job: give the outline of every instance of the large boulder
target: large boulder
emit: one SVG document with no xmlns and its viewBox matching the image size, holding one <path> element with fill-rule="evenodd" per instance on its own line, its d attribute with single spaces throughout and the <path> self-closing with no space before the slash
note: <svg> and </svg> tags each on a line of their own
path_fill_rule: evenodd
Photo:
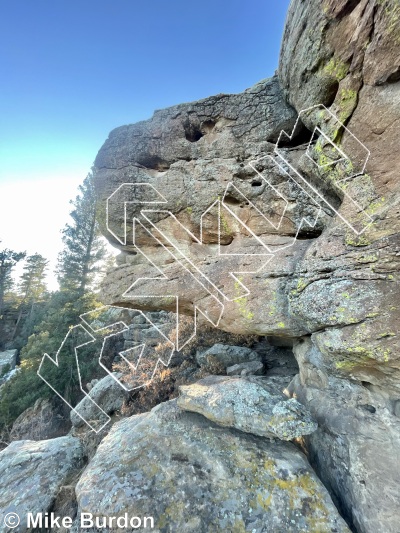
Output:
<svg viewBox="0 0 400 533">
<path fill-rule="evenodd" d="M 314 432 L 317 426 L 306 409 L 296 399 L 288 399 L 272 384 L 265 380 L 226 377 L 222 376 L 210 376 L 192 384 L 179 387 L 180 395 L 177 402 L 182 409 L 199 413 L 220 425 L 227 427 L 233 427 L 245 432 L 270 438 L 276 438 L 287 441 Z"/>
<path fill-rule="evenodd" d="M 28 512 L 34 515 L 49 511 L 56 498 L 61 487 L 74 480 L 83 465 L 83 450 L 79 440 L 69 436 L 54 439 L 35 442 L 30 440 L 12 442 L 7 448 L 0 452 L 1 485 L 0 500 L 1 531 L 6 533 L 27 531 L 27 516 Z M 20 525 L 15 528 L 8 528 L 3 519 L 9 513 L 16 513 L 20 519 Z"/>
<path fill-rule="evenodd" d="M 66 435 L 70 429 L 71 425 L 69 417 L 65 415 L 65 410 L 54 405 L 54 403 L 46 399 L 38 399 L 33 406 L 25 410 L 14 422 L 10 434 L 10 440 L 46 440 Z"/>
<path fill-rule="evenodd" d="M 326 531 L 349 532 L 348 528 L 337 512 L 326 490 L 310 468 L 304 455 L 291 443 L 272 443 L 267 440 L 217 426 L 200 415 L 181 411 L 174 400 L 158 406 L 149 413 L 138 415 L 115 424 L 81 477 L 76 487 L 78 511 L 104 516 L 154 516 L 155 531 L 164 532 L 220 533 L 230 531 L 256 532 L 273 531 L 279 532 Z"/>
<path fill-rule="evenodd" d="M 237 346 L 220 344 L 216 344 L 206 350 L 197 353 L 196 357 L 197 363 L 201 366 L 209 364 L 213 362 L 218 362 L 226 368 L 236 364 L 253 361 L 261 361 L 261 356 L 256 352 L 244 346 Z"/>
<path fill-rule="evenodd" d="M 358 531 L 394 533 L 398 532 L 398 484 L 400 477 L 400 427 L 399 418 L 400 412 L 396 411 L 397 402 L 391 401 L 389 393 L 367 382 L 343 379 L 340 375 L 334 376 L 330 375 L 326 359 L 311 340 L 308 338 L 295 346 L 295 354 L 299 361 L 301 369 L 300 373 L 289 386 L 289 390 L 307 407 L 318 422 L 318 430 L 306 437 L 312 464 L 340 507 Z"/>
<path fill-rule="evenodd" d="M 120 373 L 113 373 L 113 375 L 108 375 L 96 382 L 89 392 L 77 405 L 70 415 L 71 420 L 73 427 L 79 427 L 84 425 L 86 421 L 90 421 L 98 416 L 98 406 L 108 415 L 120 410 L 129 393 L 125 390 L 117 380 L 123 375 Z"/>
<path fill-rule="evenodd" d="M 310 340 L 315 348 L 309 360 L 298 356 L 301 375 L 314 365 L 308 385 L 298 378 L 294 391 L 308 408 L 315 388 L 318 398 L 326 388 L 334 391 L 322 400 L 330 427 L 333 412 L 343 408 L 341 388 L 364 387 L 370 396 L 367 404 L 374 406 L 384 398 L 389 414 L 398 415 L 400 394 L 399 294 L 400 248 L 400 153 L 398 146 L 400 135 L 400 14 L 398 0 L 340 0 L 336 2 L 292 0 L 284 32 L 278 76 L 259 83 L 240 95 L 222 95 L 160 111 L 148 121 L 114 130 L 98 154 L 95 164 L 96 187 L 105 235 L 123 251 L 118 266 L 104 281 L 103 296 L 107 302 L 147 308 L 174 310 L 179 295 L 180 312 L 206 317 L 228 332 Z M 309 438 L 309 450 L 325 483 L 330 487 L 349 520 L 363 533 L 375 532 L 377 526 L 370 509 L 380 508 L 381 528 L 394 532 L 397 504 L 380 489 L 377 480 L 373 491 L 361 492 L 356 476 L 348 475 L 354 456 L 333 452 L 334 459 L 319 467 L 317 456 L 331 457 L 328 440 Z M 385 424 L 385 432 L 393 447 L 386 467 L 395 470 L 400 450 L 394 423 Z M 346 430 L 337 420 L 337 438 L 358 449 L 358 436 Z M 365 433 L 375 434 L 377 418 L 369 415 L 363 421 Z M 377 452 L 372 438 L 363 442 L 369 458 Z M 265 244 L 272 256 L 266 265 L 258 255 Z M 330 480 L 336 476 L 347 480 L 336 487 Z M 165 211 L 159 214 L 142 213 L 145 209 Z M 109 232 L 106 228 L 107 200 L 112 195 L 108 204 Z M 129 194 L 119 187 L 132 183 Z M 133 217 L 140 217 L 141 223 L 130 224 Z"/>
<path fill-rule="evenodd" d="M 383 531 L 393 533 L 398 530 L 397 487 L 399 475 L 400 442 L 397 422 L 400 385 L 399 305 L 400 235 L 399 203 L 400 195 L 398 139 L 400 135 L 400 10 L 397 0 L 371 0 L 327 2 L 292 0 L 287 18 L 280 59 L 279 78 L 287 99 L 299 112 L 309 106 L 325 104 L 336 114 L 348 129 L 341 128 L 334 137 L 336 144 L 355 161 L 359 160 L 363 144 L 371 153 L 364 173 L 341 184 L 338 173 L 318 170 L 314 172 L 315 183 L 338 181 L 335 188 L 343 198 L 341 213 L 346 214 L 350 198 L 356 199 L 373 221 L 361 235 L 355 235 L 337 219 L 307 250 L 297 267 L 298 283 L 289 294 L 291 315 L 310 330 L 311 338 L 300 339 L 295 350 L 301 373 L 292 385 L 292 390 L 318 420 L 319 428 L 308 440 L 310 459 L 354 527 L 364 533 Z M 325 133 L 330 130 L 326 121 L 322 128 Z"/>
</svg>

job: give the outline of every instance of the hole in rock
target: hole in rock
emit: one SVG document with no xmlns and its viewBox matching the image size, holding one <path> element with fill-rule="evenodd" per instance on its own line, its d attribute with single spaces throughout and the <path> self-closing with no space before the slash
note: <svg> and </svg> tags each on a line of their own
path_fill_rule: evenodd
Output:
<svg viewBox="0 0 400 533">
<path fill-rule="evenodd" d="M 297 236 L 297 240 L 307 240 L 316 239 L 321 236 L 323 229 L 321 228 L 311 228 L 313 229 L 307 228 L 303 228 L 305 229 L 300 229 L 300 230 Z"/>
<path fill-rule="evenodd" d="M 289 131 L 286 133 L 290 133 L 293 135 L 291 139 L 288 136 L 284 135 L 281 136 L 279 146 L 287 148 L 293 148 L 304 145 L 309 143 L 312 134 L 300 120 L 294 133 Z M 276 143 L 278 139 L 276 138 L 267 139 L 269 142 Z"/>
<path fill-rule="evenodd" d="M 397 70 L 390 75 L 387 79 L 387 83 L 389 84 L 391 83 L 395 83 L 399 81 L 400 81 L 400 66 Z"/>
<path fill-rule="evenodd" d="M 183 124 L 185 135 L 185 137 L 188 141 L 193 143 L 199 141 L 204 135 L 199 126 L 191 123 L 187 119 Z"/>
<path fill-rule="evenodd" d="M 373 386 L 370 382 L 365 381 L 361 381 L 361 385 L 366 388 L 369 389 Z"/>
<path fill-rule="evenodd" d="M 212 120 L 207 120 L 203 122 L 201 126 L 201 131 L 205 134 L 211 133 L 215 126 L 215 122 Z"/>
<path fill-rule="evenodd" d="M 232 196 L 228 195 L 226 195 L 223 201 L 228 205 L 238 205 L 242 204 L 242 201 Z"/>
<path fill-rule="evenodd" d="M 253 181 L 251 185 L 253 186 L 251 187 L 258 187 L 262 186 L 262 182 L 259 180 L 255 180 L 257 181 Z"/>
<path fill-rule="evenodd" d="M 144 154 L 135 161 L 140 165 L 148 169 L 156 170 L 160 172 L 164 172 L 170 168 L 170 164 L 157 155 L 151 154 Z"/>
<path fill-rule="evenodd" d="M 361 405 L 360 407 L 367 411 L 371 413 L 375 413 L 376 412 L 376 408 L 374 406 L 367 404 L 363 404 L 365 405 Z"/>
</svg>

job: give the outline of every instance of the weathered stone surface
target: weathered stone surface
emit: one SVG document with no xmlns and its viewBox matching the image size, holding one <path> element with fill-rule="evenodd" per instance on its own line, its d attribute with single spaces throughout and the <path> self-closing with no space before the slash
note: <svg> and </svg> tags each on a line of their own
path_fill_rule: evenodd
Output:
<svg viewBox="0 0 400 533">
<path fill-rule="evenodd" d="M 259 375 L 263 374 L 264 368 L 264 364 L 260 361 L 252 361 L 236 364 L 227 368 L 226 372 L 228 376 L 251 375 Z"/>
<path fill-rule="evenodd" d="M 228 295 L 220 323 L 221 329 L 233 332 L 298 336 L 307 333 L 289 315 L 285 288 L 287 279 L 304 253 L 308 242 L 294 241 L 296 234 L 312 236 L 320 233 L 330 216 L 329 211 L 320 213 L 314 227 L 303 227 L 303 217 L 316 218 L 317 211 L 301 188 L 287 179 L 274 158 L 264 157 L 273 153 L 274 144 L 283 128 L 290 132 L 296 120 L 293 110 L 284 103 L 277 78 L 261 82 L 240 95 L 219 96 L 157 112 L 150 121 L 115 129 L 97 156 L 95 175 L 100 217 L 106 217 L 106 199 L 124 183 L 138 183 L 152 185 L 146 190 L 131 189 L 132 202 L 127 204 L 127 219 L 131 219 L 148 206 L 145 202 L 160 199 L 153 189 L 162 192 L 168 202 L 155 207 L 172 213 L 176 220 L 167 215 L 155 215 L 154 223 L 156 228 L 167 233 L 170 241 L 221 291 Z M 175 310 L 176 301 L 164 295 L 179 294 L 181 311 L 193 314 L 195 304 L 212 318 L 220 314 L 220 305 L 204 284 L 194 282 L 193 275 L 170 255 L 171 245 L 164 248 L 140 226 L 135 227 L 135 241 L 145 255 L 141 254 L 132 244 L 132 225 L 128 223 L 126 245 L 117 242 L 117 238 L 124 241 L 124 198 L 108 202 L 109 224 L 115 236 L 105 231 L 106 236 L 124 251 L 118 266 L 103 283 L 103 301 L 150 309 Z M 247 274 L 240 276 L 241 283 L 228 276 L 228 272 L 248 272 L 250 264 L 256 271 L 269 259 L 259 255 L 269 253 L 268 249 L 277 253 L 257 278 Z M 205 132 L 195 143 L 187 131 L 196 123 Z M 225 201 L 220 216 L 213 207 L 205 218 L 200 217 L 219 198 Z M 155 271 L 154 264 L 167 276 L 160 282 L 150 278 Z M 194 242 L 193 235 L 199 236 L 202 221 L 202 243 Z M 252 113 L 253 127 L 247 127 L 249 109 Z M 261 158 L 256 171 L 248 163 Z M 218 250 L 219 238 L 223 248 L 223 257 Z M 253 235 L 263 235 L 262 244 Z M 152 295 L 151 299 L 143 299 L 142 295 Z M 251 291 L 248 295 L 241 282 Z M 264 292 L 271 297 L 259 298 Z M 180 224 L 184 225 L 192 234 L 187 233 Z"/>
<path fill-rule="evenodd" d="M 385 397 L 396 414 L 400 397 L 399 292 L 400 250 L 400 152 L 398 148 L 400 132 L 400 11 L 397 0 L 340 0 L 336 2 L 292 0 L 286 25 L 278 75 L 282 91 L 276 79 L 261 83 L 241 96 L 216 97 L 157 113 L 150 121 L 114 131 L 98 155 L 96 176 L 100 210 L 104 208 L 105 197 L 124 182 L 149 182 L 164 194 L 168 202 L 159 207 L 170 211 L 192 232 L 191 236 L 164 214 L 153 220 L 153 232 L 170 230 L 171 240 L 220 291 L 229 295 L 218 326 L 228 332 L 294 338 L 311 335 L 317 356 L 299 358 L 301 377 L 310 370 L 311 387 L 298 380 L 296 388 L 307 406 L 314 388 L 319 391 L 334 387 L 347 386 L 366 384 L 374 398 Z M 149 263 L 140 252 L 132 257 L 126 252 L 135 252 L 130 233 L 118 268 L 106 279 L 103 294 L 106 301 L 173 310 L 175 303 L 165 297 L 166 293 L 179 295 L 183 313 L 193 314 L 195 304 L 215 319 L 221 307 L 206 288 L 193 279 L 193 275 L 173 259 L 167 247 L 156 246 L 148 231 L 138 231 L 136 243 L 166 276 L 165 281 L 142 280 L 129 295 L 122 296 L 127 288 L 150 271 Z M 343 453 L 339 460 L 327 461 L 322 470 L 326 479 L 344 476 L 347 484 L 334 489 L 341 507 L 346 508 L 362 533 L 375 533 L 376 524 L 369 519 L 371 508 L 387 509 L 380 526 L 390 531 L 397 506 L 382 500 L 385 492 L 373 489 L 374 505 L 359 490 L 356 478 L 345 473 L 351 469 L 350 456 Z M 272 151 L 281 129 L 291 134 L 297 112 L 319 103 L 329 108 L 348 129 L 335 124 L 326 112 L 309 111 L 295 137 L 281 148 L 281 160 Z M 228 273 L 247 271 L 256 264 L 254 234 L 276 252 L 270 262 L 255 274 L 241 274 L 241 281 L 250 290 L 247 295 Z M 228 210 L 205 219 L 202 244 L 194 240 L 200 233 L 200 216 L 218 197 L 222 198 L 228 182 L 235 184 L 226 195 Z M 324 135 L 350 157 L 348 174 L 341 164 L 329 165 Z M 308 195 L 286 174 L 289 162 L 332 207 L 327 208 L 318 196 Z M 257 101 L 253 127 L 244 128 L 240 108 Z M 338 438 L 357 448 L 357 436 L 338 428 Z M 111 215 L 117 235 L 122 236 L 122 207 Z M 360 235 L 347 224 L 360 224 L 363 219 L 372 221 Z M 316 126 L 323 134 L 308 147 L 307 143 Z M 359 166 L 366 148 L 372 153 L 365 169 Z M 371 433 L 375 433 L 375 417 L 363 420 Z M 386 425 L 387 438 L 398 439 L 392 424 Z M 229 260 L 218 253 L 218 228 L 223 251 L 230 255 Z M 129 216 L 137 215 L 144 204 L 133 204 Z M 329 445 L 321 441 L 321 454 L 329 455 Z M 388 456 L 388 465 L 396 461 L 399 454 Z M 316 203 L 322 207 L 316 226 Z M 140 296 L 154 294 L 151 304 Z M 333 396 L 322 405 L 329 411 Z M 257 159 L 256 173 L 248 163 Z M 297 110 L 293 114 L 283 97 Z M 289 202 L 285 211 L 282 196 Z M 260 213 L 270 218 L 268 224 Z"/>
<path fill-rule="evenodd" d="M 35 403 L 33 407 L 27 409 L 15 420 L 10 433 L 10 440 L 45 440 L 62 436 L 67 434 L 71 426 L 69 419 L 62 409 L 57 409 L 48 399 L 38 399 Z"/>
<path fill-rule="evenodd" d="M 383 531 L 393 533 L 398 532 L 398 481 L 400 477 L 400 464 L 397 459 L 400 455 L 400 428 L 399 419 L 396 415 L 396 406 L 391 400 L 389 393 L 369 383 L 335 377 L 330 374 L 327 359 L 318 349 L 309 337 L 294 347 L 301 369 L 300 374 L 288 388 L 299 400 L 306 405 L 318 422 L 318 430 L 306 438 L 312 464 L 349 520 L 359 532 Z M 346 468 L 339 468 L 343 463 Z"/>
<path fill-rule="evenodd" d="M 191 385 L 186 385 L 179 388 L 180 395 L 177 401 L 179 407 L 186 410 L 196 412 L 225 427 L 233 427 L 245 432 L 270 438 L 277 438 L 283 440 L 290 440 L 314 432 L 318 427 L 305 408 L 295 400 L 290 400 L 272 385 L 265 380 L 259 381 L 242 378 L 219 376 L 209 376 Z"/>
<path fill-rule="evenodd" d="M 149 413 L 127 419 L 115 424 L 77 484 L 76 490 L 79 507 L 78 511 L 110 516 L 127 512 L 129 516 L 153 516 L 155 520 L 155 531 L 163 532 L 172 531 L 202 533 L 241 531 L 261 533 L 265 531 L 288 532 L 313 531 L 349 531 L 334 507 L 326 490 L 310 468 L 303 454 L 290 443 L 274 443 L 236 431 L 221 428 L 197 414 L 182 412 L 172 400 L 158 406 Z"/>
<path fill-rule="evenodd" d="M 337 222 L 325 231 L 307 251 L 297 269 L 298 283 L 289 294 L 291 312 L 312 334 L 312 338 L 296 348 L 301 375 L 293 382 L 296 394 L 318 419 L 320 429 L 309 438 L 310 455 L 322 478 L 359 531 L 370 533 L 381 530 L 392 532 L 398 530 L 395 488 L 398 475 L 399 438 L 395 416 L 400 390 L 399 309 L 398 305 L 399 283 L 400 230 L 399 213 L 400 183 L 398 177 L 400 158 L 398 143 L 400 132 L 400 40 L 400 10 L 397 0 L 373 0 L 329 2 L 306 1 L 292 0 L 282 46 L 279 76 L 287 98 L 298 111 L 312 105 L 323 103 L 331 108 L 371 153 L 365 174 L 350 181 L 345 193 L 357 199 L 375 221 L 361 236 L 357 236 Z M 360 149 L 345 129 L 336 139 L 344 152 L 357 159 Z M 333 175 L 317 173 L 318 179 L 333 180 Z M 346 213 L 345 200 L 342 205 L 342 213 Z"/>
<path fill-rule="evenodd" d="M 260 361 L 261 359 L 260 355 L 256 352 L 246 347 L 218 344 L 216 344 L 204 352 L 197 353 L 196 358 L 197 362 L 201 366 L 206 364 L 213 360 L 220 362 L 223 366 L 228 367 L 240 363 L 252 361 Z"/>
<path fill-rule="evenodd" d="M 96 383 L 90 390 L 88 395 L 90 399 L 88 402 L 87 397 L 83 398 L 75 408 L 81 415 L 80 417 L 75 411 L 71 411 L 70 418 L 74 427 L 79 427 L 85 424 L 84 419 L 89 421 L 97 416 L 97 410 L 91 400 L 93 400 L 105 413 L 110 414 L 120 409 L 124 401 L 127 397 L 128 393 L 111 375 L 107 375 Z M 117 379 L 123 375 L 120 373 L 113 373 Z"/>
<path fill-rule="evenodd" d="M 69 436 L 36 442 L 27 440 L 12 442 L 7 448 L 0 452 L 0 465 L 2 489 L 0 493 L 0 514 L 3 518 L 8 513 L 17 513 L 20 518 L 20 525 L 12 530 L 1 523 L 1 531 L 5 533 L 27 531 L 27 513 L 30 512 L 34 514 L 49 511 L 61 487 L 71 481 L 78 473 L 83 464 L 83 451 L 79 440 Z"/>
</svg>

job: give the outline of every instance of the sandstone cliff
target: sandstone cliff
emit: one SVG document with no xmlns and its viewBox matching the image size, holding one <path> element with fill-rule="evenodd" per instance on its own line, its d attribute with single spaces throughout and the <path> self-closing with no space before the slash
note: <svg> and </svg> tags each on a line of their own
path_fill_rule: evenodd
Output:
<svg viewBox="0 0 400 533">
<path fill-rule="evenodd" d="M 395 531 L 400 444 L 399 421 L 400 390 L 398 320 L 400 237 L 399 228 L 400 40 L 399 4 L 392 0 L 373 0 L 326 2 L 292 0 L 283 39 L 278 76 L 261 82 L 240 95 L 222 95 L 156 112 L 151 120 L 113 130 L 96 159 L 96 177 L 100 205 L 123 183 L 150 183 L 165 196 L 167 203 L 149 208 L 170 211 L 178 221 L 165 214 L 149 215 L 152 233 L 136 231 L 136 243 L 145 256 L 132 245 L 132 224 L 128 224 L 126 246 L 120 245 L 125 232 L 121 204 L 110 211 L 113 232 L 122 250 L 119 267 L 105 282 L 104 295 L 108 303 L 171 309 L 163 294 L 179 294 L 182 311 L 191 312 L 196 304 L 218 314 L 212 294 L 205 288 L 191 281 L 191 275 L 156 241 L 171 226 L 172 244 L 182 251 L 228 296 L 218 327 L 227 331 L 292 338 L 300 370 L 290 389 L 313 413 L 321 426 L 306 440 L 312 462 L 345 516 L 360 531 Z M 243 274 L 240 278 L 250 293 L 234 299 L 235 287 L 227 272 L 245 272 L 246 261 L 256 270 L 260 265 L 252 255 L 256 251 L 255 235 L 267 246 L 273 259 L 255 274 Z M 122 298 L 123 293 L 149 269 L 148 257 L 167 276 L 163 283 L 146 280 Z M 215 222 L 200 217 L 217 198 L 222 198 L 220 236 Z M 137 204 L 128 204 L 128 221 L 140 216 L 148 197 L 136 198 Z M 307 178 L 307 186 L 293 178 L 292 167 Z M 313 106 L 320 106 L 301 115 L 301 123 L 295 124 L 299 113 Z M 215 250 L 221 244 L 224 254 L 241 254 L 227 258 Z M 202 228 L 200 244 L 177 221 L 198 237 Z M 333 161 L 344 154 L 348 166 Z M 146 293 L 155 295 L 151 302 L 142 298 Z M 279 138 L 282 129 L 290 136 Z"/>
<path fill-rule="evenodd" d="M 14 443 L 0 453 L 0 460 L 9 481 L 0 505 L 2 512 L 14 511 L 13 500 L 19 489 L 24 506 L 30 480 L 21 480 L 18 466 L 28 454 L 47 453 L 55 464 L 69 441 L 73 451 L 57 483 L 40 461 L 30 467 L 46 498 L 35 502 L 36 509 L 61 510 L 65 498 L 71 513 L 154 515 L 158 532 L 326 532 L 397 533 L 400 438 L 399 272 L 400 266 L 400 8 L 398 0 L 292 0 L 284 32 L 279 68 L 274 78 L 263 80 L 237 96 L 224 94 L 154 112 L 152 119 L 112 130 L 94 162 L 99 218 L 105 236 L 121 251 L 117 266 L 105 279 L 101 295 L 104 303 L 142 310 L 165 325 L 171 317 L 158 311 L 177 312 L 179 325 L 188 316 L 196 318 L 198 327 L 189 363 L 178 349 L 173 362 L 181 371 L 167 398 L 173 398 L 180 379 L 179 397 L 118 422 L 126 413 L 115 415 L 129 396 L 109 377 L 92 386 L 93 395 L 115 424 L 94 437 L 86 431 L 78 415 L 72 413 L 72 436 L 47 441 Z M 134 311 L 136 331 L 154 348 L 157 328 Z M 209 325 L 215 326 L 205 344 L 200 332 Z M 137 338 L 125 337 L 125 350 L 132 347 Z M 193 332 L 182 329 L 182 345 Z M 90 413 L 91 402 L 77 411 Z M 84 460 L 87 464 L 84 473 L 78 471 Z M 72 530 L 81 531 L 77 519 Z"/>
</svg>

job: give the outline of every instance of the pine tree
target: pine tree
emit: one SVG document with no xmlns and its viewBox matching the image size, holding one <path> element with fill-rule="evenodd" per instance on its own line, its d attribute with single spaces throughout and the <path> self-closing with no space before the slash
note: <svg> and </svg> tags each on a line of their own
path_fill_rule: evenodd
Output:
<svg viewBox="0 0 400 533">
<path fill-rule="evenodd" d="M 25 302 L 40 301 L 46 291 L 45 276 L 45 272 L 47 268 L 48 262 L 42 255 L 36 253 L 27 257 L 19 287 L 19 291 Z"/>
<path fill-rule="evenodd" d="M 4 298 L 5 292 L 13 287 L 12 271 L 18 262 L 25 258 L 26 254 L 25 252 L 16 252 L 10 249 L 5 249 L 0 252 L 0 320 L 3 314 L 4 304 Z"/>
<path fill-rule="evenodd" d="M 78 196 L 71 203 L 74 207 L 70 214 L 73 222 L 65 226 L 63 233 L 64 250 L 59 255 L 57 272 L 61 290 L 73 290 L 80 298 L 93 281 L 95 275 L 99 270 L 101 261 L 106 255 L 105 246 L 101 239 L 98 224 L 96 220 L 96 203 L 93 177 L 90 172 L 80 187 Z"/>
<path fill-rule="evenodd" d="M 21 298 L 21 302 L 19 308 L 18 318 L 17 318 L 12 337 L 14 339 L 24 311 L 29 305 L 28 319 L 32 317 L 34 306 L 42 299 L 46 292 L 45 276 L 45 272 L 47 268 L 48 262 L 42 255 L 36 253 L 27 257 L 23 272 L 19 286 L 19 291 Z"/>
</svg>

